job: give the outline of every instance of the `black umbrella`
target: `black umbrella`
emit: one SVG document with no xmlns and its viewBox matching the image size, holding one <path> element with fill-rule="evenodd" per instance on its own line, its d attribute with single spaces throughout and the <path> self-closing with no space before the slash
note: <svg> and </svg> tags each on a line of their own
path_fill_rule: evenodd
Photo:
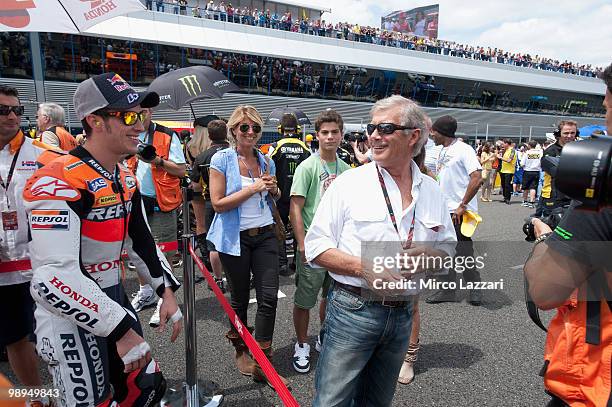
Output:
<svg viewBox="0 0 612 407">
<path fill-rule="evenodd" d="M 213 68 L 202 66 L 193 66 L 172 71 L 162 75 L 155 79 L 150 85 L 148 90 L 157 92 L 160 97 L 160 103 L 157 109 L 166 109 L 179 110 L 187 104 L 200 99 L 213 98 L 221 98 L 225 93 L 241 89 L 229 80 L 221 73 Z"/>
<path fill-rule="evenodd" d="M 276 108 L 272 111 L 268 117 L 267 121 L 269 124 L 278 125 L 280 122 L 284 114 L 293 114 L 297 118 L 298 124 L 302 125 L 307 124 L 312 124 L 304 112 L 296 108 L 285 106 L 286 107 Z"/>
</svg>

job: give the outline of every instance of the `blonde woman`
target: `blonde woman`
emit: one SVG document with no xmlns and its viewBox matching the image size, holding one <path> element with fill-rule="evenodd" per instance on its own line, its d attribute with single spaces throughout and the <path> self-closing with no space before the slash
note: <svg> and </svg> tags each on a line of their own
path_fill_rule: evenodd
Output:
<svg viewBox="0 0 612 407">
<path fill-rule="evenodd" d="M 491 143 L 487 142 L 483 145 L 483 149 L 479 159 L 483 169 L 482 172 L 482 179 L 483 183 L 481 201 L 486 202 L 492 202 L 491 196 L 494 180 L 495 171 L 492 167 L 493 163 L 496 159 L 496 155 L 494 151 L 492 151 L 492 147 Z"/>
<path fill-rule="evenodd" d="M 196 242 L 203 260 L 208 269 L 211 269 L 206 242 L 207 228 L 205 221 L 206 217 L 205 208 L 205 202 L 203 196 L 203 187 L 199 180 L 192 179 L 192 186 L 194 194 L 191 204 L 193 208 L 196 224 Z M 207 126 L 209 122 L 220 119 L 215 115 L 209 115 L 197 118 L 194 122 L 194 134 L 187 144 L 185 157 L 191 169 L 193 169 L 196 157 L 209 148 L 211 143 L 208 133 Z"/>
<path fill-rule="evenodd" d="M 232 308 L 247 327 L 247 311 L 249 303 L 250 279 L 252 273 L 256 291 L 257 307 L 254 332 L 256 340 L 264 353 L 270 360 L 272 352 L 272 342 L 275 323 L 279 280 L 278 244 L 274 224 L 275 200 L 279 199 L 281 194 L 276 182 L 274 162 L 263 155 L 256 147 L 262 134 L 263 120 L 255 108 L 245 104 L 235 109 L 227 123 L 229 137 L 235 141 L 235 147 L 218 151 L 212 158 L 209 173 L 211 202 L 216 213 L 208 232 L 208 239 L 217 249 L 230 286 Z M 243 375 L 252 375 L 255 381 L 267 381 L 261 369 L 249 356 L 246 346 L 233 326 L 225 336 L 234 344 L 236 352 L 235 356 L 238 369 Z"/>
</svg>

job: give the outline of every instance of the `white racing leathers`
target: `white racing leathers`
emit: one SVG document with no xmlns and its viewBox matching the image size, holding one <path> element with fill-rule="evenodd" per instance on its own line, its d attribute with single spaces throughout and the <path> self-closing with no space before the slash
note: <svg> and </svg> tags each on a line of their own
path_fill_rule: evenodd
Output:
<svg viewBox="0 0 612 407">
<path fill-rule="evenodd" d="M 5 286 L 26 283 L 31 280 L 31 269 L 28 250 L 28 237 L 27 218 L 22 197 L 24 187 L 28 179 L 33 175 L 37 168 L 36 162 L 39 156 L 45 151 L 45 147 L 38 142 L 25 137 L 21 131 L 0 151 L 0 173 L 3 183 L 8 182 L 8 188 L 0 188 L 0 213 L 13 213 L 15 217 L 13 226 L 5 225 L 3 220 L 0 229 L 0 285 Z"/>
<path fill-rule="evenodd" d="M 31 237 L 30 249 L 33 272 L 31 291 L 37 305 L 35 313 L 38 351 L 48 364 L 56 387 L 60 389 L 60 404 L 64 406 L 97 406 L 119 404 L 123 406 L 145 406 L 159 402 L 165 390 L 165 381 L 154 359 L 143 369 L 126 374 L 115 344 L 130 328 L 142 335 L 142 329 L 121 284 L 122 271 L 121 252 L 125 249 L 144 277 L 161 297 L 166 287 L 176 290 L 179 286 L 163 253 L 156 247 L 148 227 L 134 176 L 124 166 L 117 166 L 113 174 L 109 173 L 82 147 L 78 147 L 69 154 L 53 161 L 37 171 L 27 184 L 24 193 Z"/>
</svg>

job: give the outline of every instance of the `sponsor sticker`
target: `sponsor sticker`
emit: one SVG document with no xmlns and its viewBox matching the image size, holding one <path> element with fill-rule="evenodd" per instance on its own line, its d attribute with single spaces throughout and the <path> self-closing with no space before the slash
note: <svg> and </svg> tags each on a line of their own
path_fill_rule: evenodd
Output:
<svg viewBox="0 0 612 407">
<path fill-rule="evenodd" d="M 125 177 L 125 182 L 128 187 L 128 188 L 132 189 L 132 188 L 136 187 L 136 183 L 135 179 L 131 176 L 130 177 L 129 175 Z"/>
<path fill-rule="evenodd" d="M 70 230 L 70 218 L 68 210 L 53 210 L 41 209 L 39 210 L 32 210 L 30 217 L 30 224 L 32 230 Z"/>
<path fill-rule="evenodd" d="M 103 188 L 107 185 L 105 180 L 100 177 L 95 179 L 86 181 L 88 188 L 89 191 L 94 192 L 94 193 Z"/>
<path fill-rule="evenodd" d="M 132 93 L 127 95 L 127 100 L 129 104 L 131 104 L 136 101 L 138 100 L 139 96 L 137 93 Z"/>
<path fill-rule="evenodd" d="M 109 196 L 104 196 L 96 198 L 96 205 L 105 205 L 117 203 L 119 200 L 117 196 L 115 195 L 107 195 Z"/>
<path fill-rule="evenodd" d="M 71 164 L 65 167 L 65 170 L 69 170 L 68 171 L 78 167 L 84 164 L 84 162 L 82 161 L 78 161 L 76 162 Z"/>
</svg>

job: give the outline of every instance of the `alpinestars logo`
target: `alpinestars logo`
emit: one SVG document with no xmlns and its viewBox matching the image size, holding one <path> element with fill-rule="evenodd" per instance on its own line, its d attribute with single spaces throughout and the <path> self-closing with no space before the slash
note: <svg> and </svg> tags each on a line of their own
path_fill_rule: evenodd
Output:
<svg viewBox="0 0 612 407">
<path fill-rule="evenodd" d="M 185 88 L 187 92 L 190 96 L 195 96 L 202 92 L 202 89 L 196 76 L 197 75 L 188 75 L 178 79 L 182 84 Z M 197 86 L 197 91 L 196 89 Z"/>
<path fill-rule="evenodd" d="M 117 8 L 114 0 L 80 0 L 83 2 L 89 2 L 91 6 L 91 10 L 84 13 L 84 17 L 86 21 L 96 19 L 103 16 L 108 13 Z"/>
<path fill-rule="evenodd" d="M 78 196 L 78 192 L 65 182 L 54 177 L 44 176 L 35 182 L 31 189 L 31 195 L 38 197 L 55 197 L 74 198 Z"/>
</svg>

